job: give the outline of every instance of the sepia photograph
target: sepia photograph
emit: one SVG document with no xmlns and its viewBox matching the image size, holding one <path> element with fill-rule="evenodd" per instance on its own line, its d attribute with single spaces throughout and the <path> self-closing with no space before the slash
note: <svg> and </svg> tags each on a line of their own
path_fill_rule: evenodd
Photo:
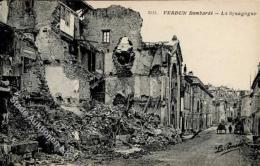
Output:
<svg viewBox="0 0 260 166">
<path fill-rule="evenodd" d="M 167 0 L 163 1 L 157 0 L 121 0 L 117 1 L 87 0 L 0 0 L 0 166 L 207 166 L 260 166 L 260 0 Z"/>
</svg>

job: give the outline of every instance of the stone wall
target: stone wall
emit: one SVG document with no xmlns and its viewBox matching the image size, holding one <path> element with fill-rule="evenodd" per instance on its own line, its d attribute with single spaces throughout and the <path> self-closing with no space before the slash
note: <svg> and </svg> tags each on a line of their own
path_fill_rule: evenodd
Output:
<svg viewBox="0 0 260 166">
<path fill-rule="evenodd" d="M 95 9 L 86 13 L 85 15 L 84 24 L 85 28 L 83 33 L 85 38 L 92 41 L 96 41 L 97 43 L 92 42 L 97 48 L 101 49 L 105 52 L 112 52 L 118 44 L 120 38 L 126 36 L 132 41 L 134 49 L 141 48 L 141 41 L 142 43 L 141 33 L 142 19 L 139 13 L 130 9 L 119 6 L 112 5 L 110 7 L 102 9 Z M 102 43 L 102 30 L 110 30 L 110 43 Z"/>
<path fill-rule="evenodd" d="M 64 61 L 64 54 L 67 50 L 68 53 L 68 43 L 60 39 L 59 35 L 57 34 L 52 30 L 50 25 L 46 25 L 42 27 L 41 27 L 36 38 L 36 44 L 39 50 L 42 60 L 56 61 L 54 60 Z"/>
<path fill-rule="evenodd" d="M 22 82 L 22 89 L 27 91 L 31 93 L 32 92 L 36 92 L 36 93 L 40 91 L 40 86 L 41 84 L 39 76 L 36 74 L 40 71 L 36 71 L 38 70 L 36 66 L 33 65 L 28 71 L 28 72 L 22 74 L 22 78 L 21 76 Z M 43 75 L 43 71 L 41 74 Z"/>
<path fill-rule="evenodd" d="M 35 25 L 35 13 L 33 9 L 33 0 L 9 0 L 9 12 L 8 17 L 7 24 L 18 29 L 33 29 Z"/>
<path fill-rule="evenodd" d="M 79 88 L 79 80 L 75 80 L 67 78 L 64 72 L 64 70 L 62 66 L 46 66 L 45 69 L 45 75 L 47 83 L 49 86 L 51 94 L 54 96 L 58 93 L 61 93 L 64 98 L 66 97 L 79 98 L 79 92 L 78 94 Z"/>
<path fill-rule="evenodd" d="M 44 74 L 52 96 L 60 94 L 64 97 L 75 99 L 77 105 L 82 100 L 90 100 L 89 77 L 89 73 L 81 68 L 75 61 L 77 55 L 70 54 L 70 46 L 72 43 L 71 39 L 64 38 L 61 34 L 59 25 L 60 23 L 60 6 L 58 0 L 49 1 L 35 0 L 29 0 L 30 10 L 28 8 L 27 0 L 12 0 L 10 3 L 9 25 L 13 26 L 19 29 L 25 29 L 35 35 L 35 43 L 38 49 L 41 60 L 43 60 L 45 64 Z M 36 87 L 34 83 L 38 82 L 33 70 L 33 69 L 23 75 L 24 87 L 31 91 L 36 91 Z M 97 65 L 102 69 L 102 64 L 100 58 Z"/>
</svg>

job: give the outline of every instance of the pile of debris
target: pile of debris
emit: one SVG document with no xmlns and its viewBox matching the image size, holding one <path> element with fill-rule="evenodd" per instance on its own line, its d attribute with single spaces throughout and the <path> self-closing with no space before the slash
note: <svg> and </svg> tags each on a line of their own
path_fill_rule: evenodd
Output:
<svg viewBox="0 0 260 166">
<path fill-rule="evenodd" d="M 28 116 L 33 116 L 48 130 L 50 134 L 58 140 L 60 144 L 65 146 L 66 150 L 73 149 L 73 155 L 65 158 L 68 160 L 73 161 L 101 155 L 109 158 L 120 157 L 128 158 L 131 157 L 139 157 L 151 150 L 158 150 L 163 149 L 166 145 L 178 143 L 181 139 L 177 130 L 169 127 L 162 127 L 160 124 L 160 119 L 158 115 L 154 114 L 148 114 L 140 112 L 136 112 L 133 108 L 128 109 L 125 105 L 121 104 L 114 106 L 98 103 L 90 110 L 85 110 L 84 115 L 80 117 L 73 113 L 65 110 L 59 107 L 42 103 L 27 104 L 28 95 L 20 94 L 18 101 L 21 105 L 25 107 L 29 114 Z M 10 112 L 10 119 L 8 129 L 8 136 L 3 138 L 5 143 L 12 144 L 16 144 L 34 142 L 38 142 L 39 150 L 47 154 L 61 154 L 40 132 L 21 115 L 17 108 L 12 108 Z"/>
<path fill-rule="evenodd" d="M 85 113 L 85 117 L 83 119 L 84 122 L 88 122 L 84 127 L 84 131 L 92 129 L 92 131 L 88 132 L 88 136 L 93 135 L 92 138 L 97 138 L 99 143 L 103 145 L 118 149 L 119 148 L 124 148 L 128 147 L 129 150 L 137 147 L 142 148 L 146 150 L 158 150 L 163 149 L 166 145 L 171 144 L 175 144 L 181 141 L 180 132 L 170 127 L 164 127 L 160 125 L 160 117 L 155 114 L 149 114 L 140 112 L 136 112 L 132 107 L 129 111 L 125 105 L 121 104 L 114 106 L 107 105 L 101 104 L 97 104 L 93 109 Z M 86 142 L 92 142 L 90 139 Z"/>
</svg>

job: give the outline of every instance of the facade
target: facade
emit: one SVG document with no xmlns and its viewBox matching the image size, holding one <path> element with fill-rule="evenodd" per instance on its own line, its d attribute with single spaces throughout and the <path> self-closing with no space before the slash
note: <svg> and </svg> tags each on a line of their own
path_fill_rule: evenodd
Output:
<svg viewBox="0 0 260 166">
<path fill-rule="evenodd" d="M 192 81 L 186 74 L 186 72 L 184 72 L 184 76 L 182 77 L 182 81 L 181 98 L 181 128 L 183 132 L 190 131 L 192 130 L 193 112 L 192 103 L 193 96 Z"/>
<path fill-rule="evenodd" d="M 250 133 L 252 130 L 252 125 L 251 110 L 252 110 L 251 107 L 251 98 L 249 94 L 247 94 L 241 97 L 241 116 L 240 118 L 244 127 L 244 132 L 246 133 Z"/>
<path fill-rule="evenodd" d="M 189 101 L 190 101 L 191 105 L 190 117 L 186 119 L 191 119 L 187 122 L 187 126 L 192 130 L 196 131 L 205 129 L 211 126 L 212 124 L 212 116 L 213 95 L 208 91 L 206 87 L 198 77 L 194 76 L 192 72 L 188 72 L 190 73 L 186 76 L 191 80 L 191 89 L 190 91 L 191 95 L 191 99 L 185 99 Z"/>
<path fill-rule="evenodd" d="M 251 97 L 252 101 L 251 103 L 252 115 L 253 125 L 252 127 L 253 135 L 259 136 L 260 134 L 260 64 L 259 62 L 258 68 L 258 72 L 255 78 L 251 87 L 252 89 Z"/>
</svg>

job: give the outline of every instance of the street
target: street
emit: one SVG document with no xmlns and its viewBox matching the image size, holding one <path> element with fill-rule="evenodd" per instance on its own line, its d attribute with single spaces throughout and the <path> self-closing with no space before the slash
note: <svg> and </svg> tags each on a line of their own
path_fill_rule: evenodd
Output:
<svg viewBox="0 0 260 166">
<path fill-rule="evenodd" d="M 242 151 L 238 149 L 225 154 L 222 152 L 214 153 L 216 152 L 215 145 L 218 143 L 225 143 L 232 142 L 232 144 L 238 144 L 242 136 L 231 134 L 216 134 L 216 131 L 212 128 L 202 132 L 195 138 L 179 144 L 171 146 L 168 150 L 164 151 L 152 152 L 152 154 L 145 156 L 141 159 L 123 160 L 116 160 L 99 163 L 96 165 L 114 165 L 119 166 L 126 165 L 137 166 L 141 165 L 162 166 L 209 166 L 207 165 L 216 166 L 229 166 L 260 165 L 260 163 L 254 162 L 246 158 L 242 155 Z"/>
</svg>

